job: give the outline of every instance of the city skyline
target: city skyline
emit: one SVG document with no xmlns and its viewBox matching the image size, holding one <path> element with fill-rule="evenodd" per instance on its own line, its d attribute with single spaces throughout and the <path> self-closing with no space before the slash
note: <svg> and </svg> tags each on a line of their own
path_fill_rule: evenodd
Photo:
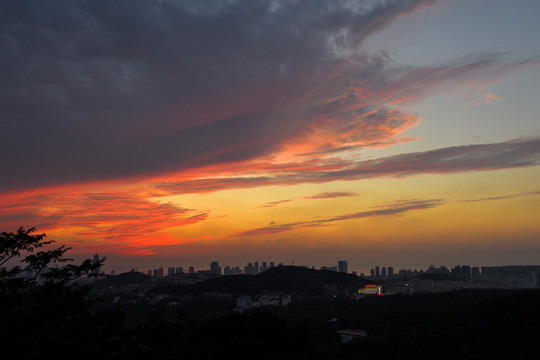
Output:
<svg viewBox="0 0 540 360">
<path fill-rule="evenodd" d="M 220 277 L 230 277 L 242 275 L 257 276 L 275 268 L 283 268 L 281 272 L 288 271 L 292 268 L 304 268 L 311 271 L 328 271 L 353 275 L 371 283 L 370 287 L 377 285 L 376 288 L 370 288 L 370 294 L 387 294 L 383 289 L 382 285 L 391 287 L 388 294 L 422 292 L 434 292 L 449 291 L 458 289 L 521 288 L 538 288 L 540 284 L 540 265 L 496 266 L 472 266 L 463 264 L 452 267 L 430 265 L 427 269 L 398 269 L 394 271 L 394 266 L 376 266 L 367 273 L 359 273 L 355 271 L 347 272 L 348 261 L 339 259 L 338 266 L 322 266 L 318 268 L 302 265 L 290 265 L 272 262 L 260 262 L 249 263 L 244 266 L 224 266 L 223 271 L 218 261 L 210 262 L 210 268 L 196 269 L 192 266 L 188 268 L 179 267 L 155 268 L 144 271 L 132 269 L 122 274 L 127 275 L 135 271 L 156 279 L 160 279 L 177 284 L 190 284 Z M 111 270 L 108 274 L 104 271 L 100 274 L 113 276 L 118 275 L 115 270 Z M 368 294 L 367 286 L 361 293 L 359 289 L 359 294 Z"/>
<path fill-rule="evenodd" d="M 322 267 L 347 258 L 349 271 L 365 272 L 384 262 L 396 269 L 461 264 L 474 266 L 536 265 L 540 258 L 540 101 L 540 47 L 538 43 L 540 2 L 533 0 L 510 2 L 502 0 L 310 1 L 210 2 L 121 0 L 113 3 L 62 0 L 52 3 L 0 2 L 0 48 L 1 99 L 0 106 L 1 159 L 0 194 L 0 232 L 35 227 L 60 245 L 71 247 L 72 257 L 80 261 L 97 253 L 108 258 L 102 268 L 119 269 L 182 266 L 201 267 L 214 260 L 222 264 L 245 264 L 261 255 L 276 262 Z"/>
<path fill-rule="evenodd" d="M 205 274 L 226 276 L 231 275 L 257 275 L 274 267 L 289 266 L 301 267 L 316 270 L 326 270 L 351 274 L 373 280 L 384 280 L 403 277 L 406 272 L 410 275 L 416 273 L 421 274 L 426 273 L 451 275 L 468 279 L 478 279 L 484 269 L 532 267 L 540 268 L 539 264 L 517 265 L 504 265 L 452 264 L 441 264 L 437 265 L 433 264 L 423 267 L 411 267 L 395 266 L 391 264 L 383 265 L 379 264 L 370 268 L 365 266 L 350 268 L 348 260 L 337 260 L 334 265 L 330 263 L 322 265 L 286 263 L 274 261 L 260 261 L 256 260 L 243 264 L 228 264 L 213 260 L 206 265 L 196 266 L 188 264 L 160 265 L 143 268 L 132 267 L 120 268 L 113 268 L 105 266 L 102 272 L 107 275 L 116 275 L 127 272 L 136 271 L 154 277 L 160 277 L 178 274 L 188 275 L 193 274 Z M 99 254 L 94 254 L 94 261 Z"/>
</svg>

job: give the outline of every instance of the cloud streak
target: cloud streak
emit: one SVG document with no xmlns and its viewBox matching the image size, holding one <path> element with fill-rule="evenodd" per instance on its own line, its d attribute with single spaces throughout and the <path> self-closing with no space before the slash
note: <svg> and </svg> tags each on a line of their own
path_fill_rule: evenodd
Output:
<svg viewBox="0 0 540 360">
<path fill-rule="evenodd" d="M 465 145 L 438 149 L 422 152 L 408 153 L 375 159 L 344 163 L 341 168 L 330 170 L 325 169 L 325 160 L 321 159 L 319 172 L 316 164 L 310 164 L 310 170 L 306 171 L 300 166 L 297 171 L 292 166 L 286 171 L 270 171 L 262 165 L 256 174 L 260 173 L 265 175 L 192 179 L 179 182 L 172 182 L 158 183 L 154 185 L 156 194 L 178 194 L 216 191 L 234 188 L 246 188 L 273 185 L 287 185 L 303 183 L 319 183 L 340 180 L 355 180 L 386 176 L 395 177 L 405 177 L 423 174 L 449 174 L 476 171 L 486 171 L 517 168 L 540 165 L 540 138 L 523 138 L 500 143 Z"/>
<path fill-rule="evenodd" d="M 466 203 L 473 202 L 482 202 L 487 201 L 504 200 L 516 198 L 525 196 L 529 196 L 540 195 L 540 190 L 535 190 L 537 191 L 530 191 L 505 195 L 489 197 L 461 200 L 457 201 L 460 202 Z"/>
<path fill-rule="evenodd" d="M 286 203 L 292 201 L 292 199 L 284 199 L 286 200 L 282 200 L 270 202 L 264 204 L 258 207 L 261 208 L 265 208 L 274 207 L 280 204 Z"/>
<path fill-rule="evenodd" d="M 231 238 L 242 237 L 251 237 L 276 234 L 303 228 L 326 226 L 335 222 L 373 217 L 384 216 L 400 215 L 410 211 L 434 208 L 445 203 L 442 199 L 435 199 L 423 200 L 415 199 L 413 200 L 403 200 L 392 203 L 382 205 L 370 210 L 334 216 L 321 219 L 295 222 L 282 224 L 272 224 L 269 226 L 240 232 L 230 236 Z"/>
<path fill-rule="evenodd" d="M 347 197 L 351 197 L 358 196 L 359 194 L 352 192 L 323 192 L 325 193 L 320 193 L 311 195 L 309 196 L 305 196 L 304 199 L 327 199 L 332 198 Z"/>
</svg>

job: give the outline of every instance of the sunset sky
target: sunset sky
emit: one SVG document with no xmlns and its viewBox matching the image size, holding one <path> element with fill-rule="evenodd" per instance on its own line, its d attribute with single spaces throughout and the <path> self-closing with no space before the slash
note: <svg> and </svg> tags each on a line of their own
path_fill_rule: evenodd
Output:
<svg viewBox="0 0 540 360">
<path fill-rule="evenodd" d="M 73 247 L 70 254 L 78 260 L 98 254 L 107 257 L 106 268 L 121 270 L 176 266 L 207 268 L 210 260 L 238 267 L 257 260 L 311 266 L 336 265 L 338 260 L 349 260 L 349 269 L 364 272 L 376 265 L 403 268 L 468 264 L 472 266 L 540 264 L 540 0 L 528 0 L 210 1 L 129 0 L 107 1 L 6 1 L 0 2 L 0 231 L 14 231 L 20 226 L 35 227 L 53 241 Z"/>
</svg>

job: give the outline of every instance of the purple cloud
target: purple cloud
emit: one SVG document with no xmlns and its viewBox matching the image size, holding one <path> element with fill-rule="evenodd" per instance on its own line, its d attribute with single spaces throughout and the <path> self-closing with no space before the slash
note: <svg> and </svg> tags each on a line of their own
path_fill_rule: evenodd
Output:
<svg viewBox="0 0 540 360">
<path fill-rule="evenodd" d="M 367 36 L 386 27 L 397 17 L 434 1 L 430 0 L 391 1 L 379 4 L 357 4 L 346 1 L 336 1 L 330 6 L 323 2 L 303 1 L 291 2 L 209 2 L 122 0 L 113 2 L 61 0 L 49 3 L 2 2 L 0 29 L 3 55 L 0 59 L 0 108 L 0 133 L 6 135 L 0 145 L 0 151 L 10 157 L 2 157 L 0 167 L 11 175 L 0 178 L 0 189 L 25 188 L 48 184 L 59 184 L 120 178 L 182 170 L 204 165 L 249 159 L 275 151 L 285 141 L 308 130 L 300 125 L 315 84 L 326 81 L 327 73 L 334 73 L 347 62 L 343 54 L 357 50 Z"/>
<path fill-rule="evenodd" d="M 238 188 L 246 188 L 280 184 L 285 185 L 304 183 L 319 183 L 340 180 L 355 180 L 386 176 L 397 177 L 404 177 L 422 174 L 446 174 L 476 171 L 486 171 L 534 166 L 540 164 L 540 138 L 525 138 L 499 143 L 467 145 L 444 148 L 422 152 L 408 153 L 375 159 L 345 163 L 342 168 L 335 169 L 330 171 L 324 170 L 326 165 L 323 158 L 318 166 L 322 169 L 318 171 L 315 164 L 310 164 L 310 170 L 297 171 L 293 168 L 276 173 L 268 172 L 267 176 L 249 177 L 228 177 L 196 179 L 177 182 L 158 183 L 154 185 L 156 194 L 176 194 L 217 191 L 225 189 Z M 303 169 L 300 163 L 298 168 Z"/>
</svg>

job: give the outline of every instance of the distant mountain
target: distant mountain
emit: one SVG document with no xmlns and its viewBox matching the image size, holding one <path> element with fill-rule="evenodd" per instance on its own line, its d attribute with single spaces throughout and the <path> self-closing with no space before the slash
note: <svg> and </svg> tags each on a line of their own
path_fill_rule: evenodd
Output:
<svg viewBox="0 0 540 360">
<path fill-rule="evenodd" d="M 129 285 L 138 284 L 143 284 L 151 281 L 153 279 L 148 276 L 135 271 L 131 271 L 114 276 L 107 277 L 96 281 L 92 283 L 92 287 L 97 290 L 104 289 L 111 287 L 121 287 Z"/>
<path fill-rule="evenodd" d="M 165 285 L 154 288 L 155 292 L 179 295 L 187 294 L 198 295 L 209 292 L 216 292 L 234 294 L 257 294 L 265 292 L 277 292 L 296 293 L 308 295 L 325 295 L 329 293 L 354 292 L 371 282 L 355 275 L 325 270 L 319 270 L 290 266 L 280 266 L 268 270 L 258 275 L 238 275 L 224 276 L 189 285 Z"/>
</svg>

